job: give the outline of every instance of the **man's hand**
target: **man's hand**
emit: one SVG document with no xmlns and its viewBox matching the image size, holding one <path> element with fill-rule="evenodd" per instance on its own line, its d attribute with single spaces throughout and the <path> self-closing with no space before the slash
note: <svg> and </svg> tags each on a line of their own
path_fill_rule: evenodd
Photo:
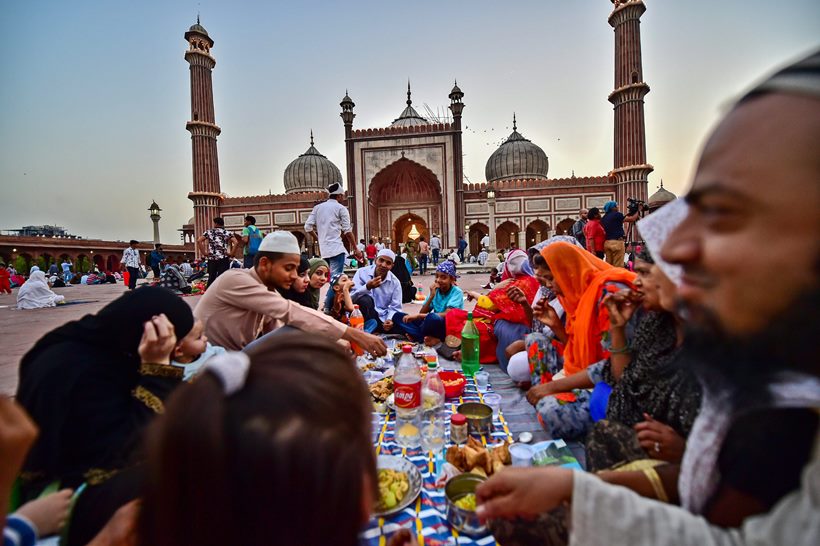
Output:
<svg viewBox="0 0 820 546">
<path fill-rule="evenodd" d="M 623 328 L 629 321 L 640 304 L 640 298 L 637 293 L 629 289 L 626 289 L 613 293 L 606 294 L 602 300 L 602 302 L 606 307 L 609 312 L 609 320 L 611 328 Z"/>
<path fill-rule="evenodd" d="M 383 281 L 382 277 L 378 276 L 374 276 L 371 280 L 366 283 L 366 287 L 368 290 L 372 290 L 379 287 L 383 282 Z"/>
<path fill-rule="evenodd" d="M 526 395 L 528 402 L 534 406 L 543 398 L 550 395 L 554 394 L 550 382 L 537 385 L 532 387 L 528 390 Z"/>
<path fill-rule="evenodd" d="M 402 320 L 405 323 L 409 323 L 418 320 L 423 320 L 426 316 L 427 315 L 422 313 L 422 314 L 405 315 Z"/>
<path fill-rule="evenodd" d="M 393 329 L 394 324 L 392 320 L 388 320 L 383 323 L 382 327 L 384 331 L 388 332 Z"/>
<path fill-rule="evenodd" d="M 636 424 L 633 428 L 636 431 L 638 440 L 641 446 L 651 458 L 677 463 L 681 461 L 686 445 L 685 440 L 671 427 L 653 419 L 649 414 L 644 413 L 644 421 Z"/>
<path fill-rule="evenodd" d="M 387 349 L 383 340 L 379 337 L 355 328 L 348 327 L 341 338 L 356 344 L 365 351 L 376 356 L 383 356 L 387 354 Z"/>
<path fill-rule="evenodd" d="M 399 529 L 387 540 L 387 546 L 417 546 L 418 544 L 414 535 L 407 529 Z"/>
<path fill-rule="evenodd" d="M 360 250 L 356 249 L 353 253 L 354 258 L 361 263 L 364 259 L 364 255 Z"/>
<path fill-rule="evenodd" d="M 543 513 L 554 509 L 563 503 L 571 500 L 573 484 L 573 471 L 565 468 L 550 467 L 510 468 L 495 474 L 476 488 L 477 514 L 482 521 L 495 518 L 510 519 L 518 517 L 532 519 Z"/>
<path fill-rule="evenodd" d="M 174 330 L 174 327 L 165 314 L 160 314 L 145 322 L 143 335 L 138 347 L 138 352 L 141 358 L 141 363 L 166 364 L 170 364 L 170 356 L 176 344 L 177 340 Z"/>
</svg>

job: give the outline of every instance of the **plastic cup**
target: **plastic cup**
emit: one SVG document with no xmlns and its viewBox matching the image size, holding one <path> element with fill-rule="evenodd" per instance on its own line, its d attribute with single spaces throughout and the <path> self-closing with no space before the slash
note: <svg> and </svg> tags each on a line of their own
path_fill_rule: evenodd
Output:
<svg viewBox="0 0 820 546">
<path fill-rule="evenodd" d="M 494 418 L 497 418 L 500 410 L 501 400 L 502 398 L 500 394 L 494 393 L 488 393 L 483 395 L 483 402 L 492 408 Z"/>
<path fill-rule="evenodd" d="M 533 457 L 534 453 L 531 446 L 524 444 L 515 443 L 510 446 L 509 449 L 512 461 L 512 466 L 517 467 L 528 467 L 533 465 Z"/>
<path fill-rule="evenodd" d="M 483 391 L 487 389 L 489 385 L 489 373 L 484 371 L 479 371 L 475 373 L 475 379 L 478 389 Z"/>
</svg>

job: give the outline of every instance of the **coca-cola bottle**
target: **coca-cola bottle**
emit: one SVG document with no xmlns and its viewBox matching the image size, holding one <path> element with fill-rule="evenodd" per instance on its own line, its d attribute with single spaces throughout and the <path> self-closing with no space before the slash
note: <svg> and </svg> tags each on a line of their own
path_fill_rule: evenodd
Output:
<svg viewBox="0 0 820 546">
<path fill-rule="evenodd" d="M 422 388 L 421 374 L 418 362 L 413 355 L 411 346 L 405 345 L 402 349 L 402 354 L 398 360 L 394 374 L 394 401 L 396 408 L 396 425 L 395 434 L 397 443 L 404 447 L 416 447 L 420 444 L 419 417 L 422 400 Z"/>
</svg>

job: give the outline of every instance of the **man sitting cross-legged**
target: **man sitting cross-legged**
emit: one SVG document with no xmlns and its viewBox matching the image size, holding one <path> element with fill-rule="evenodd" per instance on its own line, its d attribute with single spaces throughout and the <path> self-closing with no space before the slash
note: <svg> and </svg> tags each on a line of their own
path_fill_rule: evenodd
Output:
<svg viewBox="0 0 820 546">
<path fill-rule="evenodd" d="M 285 231 L 275 231 L 265 236 L 256 253 L 253 269 L 232 269 L 222 274 L 208 289 L 195 308 L 194 315 L 204 322 L 207 336 L 217 345 L 233 350 L 241 350 L 261 335 L 275 333 L 284 326 L 290 326 L 335 340 L 342 339 L 356 343 L 372 354 L 381 355 L 386 353 L 385 343 L 376 336 L 349 327 L 318 311 L 285 299 L 280 292 L 289 288 L 297 278 L 297 271 L 300 261 L 300 248 L 294 235 Z"/>
<path fill-rule="evenodd" d="M 402 311 L 402 290 L 400 281 L 391 271 L 395 258 L 395 253 L 386 247 L 378 252 L 375 264 L 360 268 L 356 273 L 353 280 L 354 286 L 351 292 L 352 302 L 358 305 L 366 321 L 375 320 L 377 324 L 376 332 L 395 333 L 404 333 L 395 327 L 393 315 Z"/>
<path fill-rule="evenodd" d="M 448 260 L 439 264 L 436 269 L 435 280 L 431 287 L 430 294 L 418 314 L 412 314 L 396 313 L 393 317 L 396 323 L 395 327 L 400 329 L 415 341 L 420 342 L 427 336 L 439 334 L 435 337 L 444 337 L 439 333 L 445 330 L 444 315 L 451 309 L 463 309 L 464 299 L 463 291 L 455 283 L 458 277 L 454 263 Z"/>
</svg>

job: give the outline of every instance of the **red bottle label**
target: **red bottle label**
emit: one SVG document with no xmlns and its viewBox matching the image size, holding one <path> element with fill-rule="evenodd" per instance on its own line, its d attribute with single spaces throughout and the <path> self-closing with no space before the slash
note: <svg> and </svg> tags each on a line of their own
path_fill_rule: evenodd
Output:
<svg viewBox="0 0 820 546">
<path fill-rule="evenodd" d="M 421 382 L 420 380 L 413 383 L 404 383 L 394 382 L 394 395 L 395 405 L 400 408 L 406 409 L 410 409 L 418 407 L 421 405 Z"/>
</svg>

